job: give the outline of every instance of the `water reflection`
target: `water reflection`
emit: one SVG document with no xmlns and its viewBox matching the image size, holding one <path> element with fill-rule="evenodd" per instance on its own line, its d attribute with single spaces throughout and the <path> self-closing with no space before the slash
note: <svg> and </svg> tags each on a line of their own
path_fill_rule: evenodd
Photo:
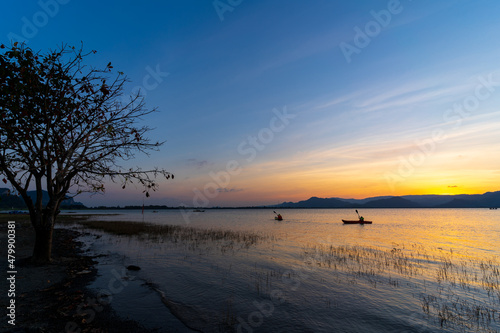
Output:
<svg viewBox="0 0 500 333">
<path fill-rule="evenodd" d="M 363 211 L 363 216 L 375 222 L 371 225 L 343 225 L 340 221 L 352 214 L 352 210 L 280 210 L 286 221 L 274 221 L 272 212 L 261 210 L 208 210 L 192 217 L 189 228 L 225 230 L 261 235 L 263 241 L 231 251 L 221 251 L 220 246 L 230 240 L 206 242 L 195 247 L 187 245 L 185 240 L 175 241 L 171 238 L 144 235 L 134 238 L 110 236 L 102 237 L 97 245 L 102 250 L 121 253 L 130 262 L 141 266 L 140 278 L 153 283 L 174 302 L 195 306 L 198 312 L 214 313 L 212 324 L 222 331 L 234 329 L 259 331 L 365 331 L 380 332 L 408 330 L 413 331 L 498 330 L 500 318 L 499 263 L 496 258 L 499 254 L 500 219 L 495 211 L 470 209 L 455 210 L 447 209 L 376 209 Z M 187 226 L 180 213 L 175 211 L 166 211 L 144 218 L 149 223 Z M 111 220 L 136 220 L 141 215 L 133 214 L 107 217 Z"/>
</svg>

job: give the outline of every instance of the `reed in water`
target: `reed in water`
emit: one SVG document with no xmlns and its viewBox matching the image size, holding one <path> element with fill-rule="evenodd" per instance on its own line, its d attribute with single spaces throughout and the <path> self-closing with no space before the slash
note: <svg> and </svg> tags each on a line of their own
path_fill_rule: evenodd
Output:
<svg viewBox="0 0 500 333">
<path fill-rule="evenodd" d="M 440 248 L 429 250 L 420 245 L 415 244 L 408 247 L 397 245 L 391 249 L 381 249 L 351 245 L 338 246 L 321 244 L 311 244 L 303 248 L 304 261 L 308 264 L 331 269 L 337 273 L 337 279 L 355 283 L 359 279 L 364 279 L 374 287 L 378 284 L 386 284 L 396 287 L 404 283 L 411 285 L 410 281 L 414 281 L 413 285 L 417 288 L 417 283 L 426 285 L 425 291 L 416 293 L 420 298 L 423 311 L 425 315 L 438 321 L 441 326 L 456 327 L 467 329 L 490 331 L 490 323 L 500 323 L 500 264 L 497 258 L 493 257 L 476 258 Z M 434 291 L 430 286 L 436 286 Z"/>
<path fill-rule="evenodd" d="M 242 247 L 247 248 L 271 237 L 251 232 L 236 231 L 221 229 L 208 229 L 191 227 L 179 225 L 162 225 L 137 222 L 120 222 L 90 221 L 80 221 L 79 224 L 89 229 L 99 230 L 116 235 L 123 236 L 136 236 L 152 241 L 186 242 L 192 244 L 197 245 L 208 242 L 215 242 L 222 246 L 221 250 L 226 250 L 236 244 L 238 244 Z"/>
</svg>

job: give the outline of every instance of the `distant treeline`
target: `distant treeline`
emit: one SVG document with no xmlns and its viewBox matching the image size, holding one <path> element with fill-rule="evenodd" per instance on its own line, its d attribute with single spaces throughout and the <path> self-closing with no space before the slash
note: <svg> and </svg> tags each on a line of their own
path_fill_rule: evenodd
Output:
<svg viewBox="0 0 500 333">
<path fill-rule="evenodd" d="M 189 207 L 183 206 L 171 207 L 164 205 L 149 205 L 144 207 L 144 210 L 175 210 L 182 209 L 186 210 L 203 209 L 203 210 L 208 209 L 271 209 L 274 207 L 262 206 L 254 206 L 232 207 Z M 114 210 L 122 209 L 125 210 L 142 210 L 143 206 L 139 205 L 130 205 L 126 206 L 103 206 L 91 207 L 88 209 Z"/>
<path fill-rule="evenodd" d="M 138 205 L 129 205 L 127 206 L 104 206 L 90 207 L 93 209 L 104 209 L 108 210 L 113 209 L 117 209 L 138 210 L 142 210 L 143 208 L 146 210 L 152 210 L 173 209 L 178 209 L 178 207 L 169 207 L 165 205 L 150 205 L 146 206 Z"/>
</svg>

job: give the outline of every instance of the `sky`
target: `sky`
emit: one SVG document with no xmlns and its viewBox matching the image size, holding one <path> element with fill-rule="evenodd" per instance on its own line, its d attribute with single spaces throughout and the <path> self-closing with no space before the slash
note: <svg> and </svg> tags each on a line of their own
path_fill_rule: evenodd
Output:
<svg viewBox="0 0 500 333">
<path fill-rule="evenodd" d="M 384 195 L 484 193 L 499 190 L 500 160 L 500 2 L 492 0 L 390 1 L 279 0 L 271 1 L 248 0 L 114 1 L 41 0 L 37 1 L 3 1 L 0 13 L 0 44 L 24 40 L 32 49 L 45 51 L 66 43 L 98 51 L 90 60 L 90 65 L 105 66 L 110 60 L 116 70 L 124 72 L 131 80 L 124 93 L 129 94 L 141 88 L 147 107 L 159 109 L 143 122 L 155 129 L 148 136 L 154 140 L 166 141 L 160 150 L 120 164 L 148 168 L 159 167 L 174 173 L 175 180 L 159 180 L 160 187 L 144 204 L 199 206 L 232 206 L 267 205 L 316 197 L 363 198 Z M 89 206 L 106 205 L 141 205 L 145 198 L 139 185 L 122 190 L 119 184 L 107 183 L 105 195 L 82 195 L 74 199 Z"/>
</svg>

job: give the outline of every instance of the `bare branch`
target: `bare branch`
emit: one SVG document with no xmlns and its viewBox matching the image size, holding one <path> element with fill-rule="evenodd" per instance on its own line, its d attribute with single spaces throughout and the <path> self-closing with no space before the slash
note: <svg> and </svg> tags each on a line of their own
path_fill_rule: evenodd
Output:
<svg viewBox="0 0 500 333">
<path fill-rule="evenodd" d="M 105 177 L 125 184 L 134 180 L 143 185 L 146 193 L 157 188 L 155 178 L 159 176 L 168 179 L 173 176 L 168 171 L 157 169 L 143 171 L 139 168 L 121 171 L 118 161 L 133 159 L 138 151 L 146 154 L 159 148 L 164 142 L 152 142 L 146 137 L 152 128 L 136 125 L 139 121 L 157 110 L 146 109 L 143 97 L 137 93 L 125 102 L 122 97 L 124 85 L 129 79 L 120 73 L 112 77 L 112 66 L 110 62 L 103 68 L 91 68 L 84 64 L 85 59 L 96 51 L 84 53 L 83 47 L 77 48 L 64 45 L 45 54 L 35 53 L 25 45 L 14 45 L 0 54 L 0 129 L 0 173 L 6 175 L 9 181 L 19 193 L 26 192 L 33 179 L 38 189 L 42 177 L 50 197 L 65 197 L 60 193 L 70 190 L 95 192 L 105 190 L 103 185 Z"/>
</svg>

